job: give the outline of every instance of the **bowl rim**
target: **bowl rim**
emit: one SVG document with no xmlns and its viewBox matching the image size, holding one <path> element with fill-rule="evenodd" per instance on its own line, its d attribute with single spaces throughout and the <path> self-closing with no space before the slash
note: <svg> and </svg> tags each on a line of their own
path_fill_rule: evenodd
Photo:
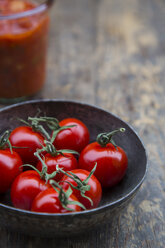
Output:
<svg viewBox="0 0 165 248">
<path fill-rule="evenodd" d="M 144 174 L 140 181 L 138 183 L 130 192 L 116 200 L 101 206 L 88 210 L 84 210 L 79 212 L 59 213 L 44 213 L 34 212 L 17 208 L 7 205 L 0 203 L 0 208 L 4 208 L 18 213 L 30 215 L 35 215 L 42 217 L 46 216 L 47 217 L 68 216 L 79 215 L 83 215 L 87 214 L 96 213 L 103 210 L 104 209 L 113 208 L 119 203 L 121 203 L 127 201 L 140 187 L 146 177 L 146 175 L 148 171 L 148 155 L 146 149 L 142 140 L 133 127 L 118 116 L 109 111 L 102 108 L 93 104 L 91 104 L 80 101 L 65 99 L 51 99 L 45 98 L 43 99 L 27 100 L 25 101 L 13 104 L 0 108 L 0 113 L 2 112 L 16 107 L 19 106 L 43 102 L 41 103 L 47 102 L 58 103 L 56 102 L 64 103 L 68 103 L 87 106 L 88 107 L 94 108 L 100 111 L 102 111 L 108 114 L 110 114 L 120 121 L 125 123 L 137 137 L 143 148 L 146 159 L 146 166 Z"/>
</svg>

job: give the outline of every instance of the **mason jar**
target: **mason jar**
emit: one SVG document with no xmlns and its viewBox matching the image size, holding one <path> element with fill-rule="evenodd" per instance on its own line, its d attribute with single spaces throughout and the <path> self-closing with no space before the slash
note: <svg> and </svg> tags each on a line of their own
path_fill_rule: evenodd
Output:
<svg viewBox="0 0 165 248">
<path fill-rule="evenodd" d="M 50 24 L 49 10 L 54 0 L 37 1 L 23 0 L 0 0 L 0 101 L 6 103 L 15 102 L 26 99 L 27 97 L 32 96 L 41 90 L 45 82 L 46 72 L 46 64 L 48 40 L 49 22 Z"/>
</svg>

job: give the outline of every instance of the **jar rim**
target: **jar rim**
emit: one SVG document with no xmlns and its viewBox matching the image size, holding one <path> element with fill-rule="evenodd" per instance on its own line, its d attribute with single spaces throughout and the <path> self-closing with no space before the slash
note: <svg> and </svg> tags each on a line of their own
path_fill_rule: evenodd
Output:
<svg viewBox="0 0 165 248">
<path fill-rule="evenodd" d="M 26 17 L 37 14 L 41 13 L 49 9 L 55 1 L 56 0 L 45 0 L 45 2 L 38 5 L 34 8 L 30 10 L 25 11 L 13 14 L 1 15 L 0 16 L 0 20 L 9 20 L 21 18 Z"/>
</svg>

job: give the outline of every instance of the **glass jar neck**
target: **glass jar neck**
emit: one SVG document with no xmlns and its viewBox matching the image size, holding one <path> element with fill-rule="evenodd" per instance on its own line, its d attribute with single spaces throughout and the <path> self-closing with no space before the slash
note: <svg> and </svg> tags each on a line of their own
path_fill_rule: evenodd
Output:
<svg viewBox="0 0 165 248">
<path fill-rule="evenodd" d="M 21 18 L 26 17 L 33 15 L 42 13 L 48 10 L 52 5 L 55 1 L 56 0 L 44 0 L 46 1 L 39 5 L 38 5 L 34 8 L 30 10 L 25 11 L 13 14 L 4 15 L 0 15 L 0 20 L 9 20 Z"/>
</svg>

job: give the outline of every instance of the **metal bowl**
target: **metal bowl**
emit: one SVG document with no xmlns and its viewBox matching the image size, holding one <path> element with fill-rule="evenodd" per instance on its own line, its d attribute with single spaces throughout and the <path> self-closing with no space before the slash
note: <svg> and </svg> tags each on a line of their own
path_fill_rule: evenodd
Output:
<svg viewBox="0 0 165 248">
<path fill-rule="evenodd" d="M 113 114 L 91 105 L 72 101 L 58 100 L 34 100 L 12 105 L 4 108 L 0 110 L 0 128 L 1 132 L 7 129 L 12 129 L 21 124 L 16 118 L 19 118 L 27 119 L 27 116 L 34 116 L 39 108 L 46 116 L 52 116 L 56 117 L 60 120 L 67 117 L 74 117 L 83 121 L 87 126 L 90 132 L 91 138 L 91 142 L 95 140 L 98 133 L 105 132 L 121 127 L 125 128 L 126 132 L 115 136 L 114 138 L 116 143 L 126 151 L 128 158 L 128 169 L 124 178 L 118 185 L 110 189 L 104 190 L 102 200 L 100 204 L 97 208 L 80 212 L 61 214 L 56 214 L 36 213 L 19 209 L 12 207 L 10 199 L 10 192 L 0 196 L 0 225 L 7 227 L 8 229 L 33 235 L 45 236 L 49 237 L 54 236 L 63 236 L 75 234 L 85 231 L 88 229 L 95 228 L 109 222 L 119 214 L 121 210 L 128 205 L 129 201 L 133 198 L 140 187 L 145 177 L 147 168 L 147 161 L 146 152 L 142 142 L 134 130 L 129 125 Z"/>
</svg>

